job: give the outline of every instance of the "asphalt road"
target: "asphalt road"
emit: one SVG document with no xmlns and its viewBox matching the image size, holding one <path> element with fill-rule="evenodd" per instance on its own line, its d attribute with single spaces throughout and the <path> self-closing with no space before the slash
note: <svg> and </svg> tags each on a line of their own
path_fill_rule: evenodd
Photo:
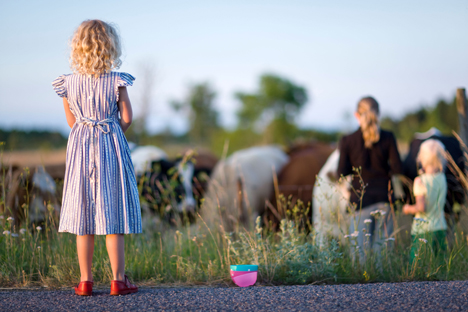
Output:
<svg viewBox="0 0 468 312">
<path fill-rule="evenodd" d="M 114 297 L 109 295 L 109 290 L 97 290 L 92 297 L 82 297 L 74 295 L 72 290 L 46 291 L 0 290 L 0 311 L 148 311 L 276 311 L 280 310 L 289 311 L 468 311 L 468 281 L 456 281 L 454 282 L 422 282 L 311 286 L 259 287 L 242 288 L 232 287 L 222 288 L 198 287 L 176 288 L 150 288 L 142 289 L 136 294 Z"/>
</svg>

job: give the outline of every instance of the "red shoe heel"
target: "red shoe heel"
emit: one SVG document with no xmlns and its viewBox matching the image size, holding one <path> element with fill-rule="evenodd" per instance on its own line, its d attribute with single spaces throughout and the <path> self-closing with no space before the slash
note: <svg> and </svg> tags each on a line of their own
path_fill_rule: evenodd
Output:
<svg viewBox="0 0 468 312">
<path fill-rule="evenodd" d="M 132 293 L 136 293 L 138 291 L 138 287 L 135 285 L 130 283 L 130 282 L 127 276 L 125 274 L 125 281 L 113 280 L 111 282 L 111 290 L 110 295 L 124 295 Z"/>
<path fill-rule="evenodd" d="M 82 281 L 76 286 L 75 287 L 75 293 L 76 295 L 85 296 L 91 296 L 92 294 L 93 282 L 91 281 Z"/>
</svg>

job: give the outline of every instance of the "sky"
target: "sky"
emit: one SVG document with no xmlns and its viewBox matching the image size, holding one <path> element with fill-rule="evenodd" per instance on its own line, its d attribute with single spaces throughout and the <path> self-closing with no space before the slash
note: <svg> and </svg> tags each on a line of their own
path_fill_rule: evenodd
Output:
<svg viewBox="0 0 468 312">
<path fill-rule="evenodd" d="M 209 82 L 217 92 L 216 103 L 223 127 L 232 128 L 236 125 L 236 111 L 241 104 L 233 97 L 236 91 L 255 92 L 262 73 L 277 74 L 307 88 L 310 99 L 297 120 L 301 127 L 329 130 L 342 129 L 354 124 L 349 117 L 361 96 L 372 95 L 379 101 L 383 115 L 398 117 L 421 106 L 433 104 L 439 98 L 452 99 L 458 87 L 468 87 L 468 0 L 420 1 L 405 0 L 379 1 L 244 0 L 228 1 L 44 1 L 0 0 L 0 128 L 47 129 L 68 133 L 62 102 L 52 89 L 51 82 L 59 75 L 71 72 L 68 61 L 69 49 L 68 43 L 74 31 L 84 19 L 100 19 L 117 25 L 123 42 L 123 64 L 118 71 L 127 72 L 136 77 L 135 85 L 128 88 L 135 114 L 139 113 L 143 87 L 144 67 L 154 67 L 154 78 L 148 122 L 149 131 L 154 133 L 169 129 L 180 134 L 187 130 L 186 117 L 170 109 L 170 101 L 184 99 L 191 84 Z"/>
</svg>

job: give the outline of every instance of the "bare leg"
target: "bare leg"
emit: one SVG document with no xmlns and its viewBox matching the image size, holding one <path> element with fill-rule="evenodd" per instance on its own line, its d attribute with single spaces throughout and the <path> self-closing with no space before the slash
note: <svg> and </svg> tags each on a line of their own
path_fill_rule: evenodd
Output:
<svg viewBox="0 0 468 312">
<path fill-rule="evenodd" d="M 94 235 L 84 235 L 82 236 L 78 235 L 76 240 L 77 244 L 77 250 L 80 269 L 81 275 L 81 281 L 93 281 L 92 270 L 91 272 L 94 247 Z"/>
<path fill-rule="evenodd" d="M 124 234 L 113 234 L 106 236 L 106 243 L 108 254 L 110 259 L 113 276 L 114 280 L 124 281 L 125 267 L 124 244 Z"/>
</svg>

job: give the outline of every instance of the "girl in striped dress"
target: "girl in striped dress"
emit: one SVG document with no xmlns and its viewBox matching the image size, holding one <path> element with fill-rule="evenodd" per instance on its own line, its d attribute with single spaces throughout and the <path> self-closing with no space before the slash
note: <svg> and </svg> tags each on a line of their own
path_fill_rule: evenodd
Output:
<svg viewBox="0 0 468 312">
<path fill-rule="evenodd" d="M 119 36 L 115 28 L 101 20 L 86 20 L 78 27 L 72 39 L 70 61 L 74 74 L 60 75 L 52 84 L 58 95 L 62 97 L 67 121 L 71 129 L 68 142 L 66 160 L 66 169 L 59 232 L 69 232 L 77 235 L 77 250 L 81 275 L 81 283 L 74 288 L 77 295 L 91 295 L 93 280 L 91 268 L 94 248 L 94 235 L 106 235 L 106 243 L 113 274 L 111 285 L 111 296 L 136 292 L 138 288 L 129 282 L 124 270 L 125 265 L 124 252 L 124 234 L 141 233 L 141 213 L 137 185 L 128 145 L 124 133 L 132 122 L 132 109 L 126 87 L 132 85 L 134 79 L 130 74 L 111 71 L 121 66 L 121 49 Z"/>
</svg>

